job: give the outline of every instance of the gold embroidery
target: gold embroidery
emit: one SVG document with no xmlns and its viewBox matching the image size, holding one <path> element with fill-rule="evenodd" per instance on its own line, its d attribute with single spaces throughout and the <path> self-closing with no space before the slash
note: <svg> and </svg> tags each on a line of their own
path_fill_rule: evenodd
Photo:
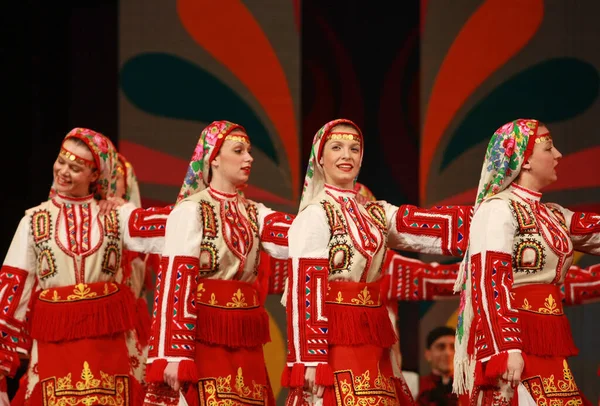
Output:
<svg viewBox="0 0 600 406">
<path fill-rule="evenodd" d="M 127 376 L 117 375 L 110 375 L 99 370 L 100 378 L 95 377 L 87 361 L 84 361 L 82 371 L 80 376 L 81 380 L 73 383 L 71 373 L 61 378 L 52 377 L 42 381 L 43 401 L 43 405 L 54 406 L 60 406 L 93 405 L 97 404 L 106 405 L 121 405 L 125 406 L 130 404 L 129 393 L 129 381 Z"/>
<path fill-rule="evenodd" d="M 532 307 L 529 303 L 526 297 L 523 302 L 523 305 L 521 307 L 526 310 L 528 310 L 532 308 Z"/>
<path fill-rule="evenodd" d="M 233 307 L 237 308 L 246 307 L 249 305 L 245 302 L 245 296 L 241 291 L 241 289 L 238 289 L 234 294 L 232 297 L 232 302 L 229 302 L 225 305 L 228 307 Z"/>
<path fill-rule="evenodd" d="M 347 140 L 361 142 L 361 139 L 359 135 L 350 133 L 346 133 L 332 132 L 327 136 L 327 140 Z"/>
<path fill-rule="evenodd" d="M 342 291 L 338 291 L 338 292 L 337 296 L 335 300 L 339 303 L 343 303 L 344 300 L 341 292 Z"/>
<path fill-rule="evenodd" d="M 229 140 L 237 142 L 240 142 L 244 143 L 249 144 L 249 139 L 247 136 L 243 135 L 232 135 L 230 134 L 225 137 L 225 140 Z"/>
<path fill-rule="evenodd" d="M 557 304 L 555 300 L 552 295 L 551 293 L 545 300 L 544 307 L 545 308 L 540 308 L 537 310 L 541 313 L 550 314 L 560 314 L 561 312 L 560 308 L 557 307 Z"/>
<path fill-rule="evenodd" d="M 371 298 L 370 292 L 368 290 L 366 286 L 365 286 L 363 290 L 358 294 L 358 298 L 355 298 L 351 299 L 351 302 L 356 304 L 363 305 L 374 304 L 374 302 Z"/>
<path fill-rule="evenodd" d="M 538 375 L 527 379 L 522 382 L 528 389 L 536 401 L 539 406 L 577 406 L 582 405 L 582 399 L 572 373 L 569 368 L 566 360 L 563 360 L 563 379 L 556 379 L 553 374 L 548 377 L 543 377 Z"/>
<path fill-rule="evenodd" d="M 97 292 L 92 292 L 90 288 L 85 284 L 81 283 L 78 284 L 74 286 L 76 287 L 72 290 L 74 294 L 68 296 L 66 300 L 78 300 L 92 298 L 97 296 Z"/>
<path fill-rule="evenodd" d="M 357 406 L 386 406 L 397 405 L 398 401 L 394 385 L 392 379 L 384 377 L 379 370 L 376 378 L 372 383 L 369 370 L 362 374 L 354 377 L 351 371 L 339 371 L 335 372 L 336 380 L 335 392 L 336 391 L 337 404 Z"/>
<path fill-rule="evenodd" d="M 264 405 L 265 401 L 266 386 L 258 384 L 253 380 L 251 388 L 245 384 L 241 366 L 237 371 L 235 378 L 235 382 L 232 389 L 232 374 L 225 377 L 210 378 L 201 380 L 198 382 L 202 405 L 219 406 L 230 406 L 243 404 L 252 405 Z"/>
<path fill-rule="evenodd" d="M 202 292 L 204 292 L 207 290 L 204 287 L 204 283 L 199 283 L 197 287 L 197 297 L 199 300 L 202 296 Z"/>
<path fill-rule="evenodd" d="M 96 299 L 112 295 L 118 293 L 119 291 L 118 285 L 114 283 L 95 283 L 91 285 L 80 283 L 72 287 L 68 286 L 67 287 L 46 289 L 41 292 L 39 296 L 39 299 L 46 302 L 70 302 L 84 300 Z M 65 300 L 63 295 L 67 295 Z M 72 288 L 72 292 L 68 290 Z"/>
<path fill-rule="evenodd" d="M 218 304 L 218 300 L 217 302 L 216 297 L 214 293 L 212 293 L 211 296 L 211 298 L 209 302 L 210 305 L 214 305 Z"/>
</svg>

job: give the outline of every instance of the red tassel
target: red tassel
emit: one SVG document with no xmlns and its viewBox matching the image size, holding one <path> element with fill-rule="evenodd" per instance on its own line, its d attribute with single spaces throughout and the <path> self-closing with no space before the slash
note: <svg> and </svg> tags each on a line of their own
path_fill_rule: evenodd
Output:
<svg viewBox="0 0 600 406">
<path fill-rule="evenodd" d="M 121 266 L 123 274 L 123 281 L 127 281 L 130 277 L 132 272 L 132 268 L 131 263 L 135 258 L 139 257 L 139 253 L 133 251 L 127 250 L 122 250 L 121 261 Z"/>
<path fill-rule="evenodd" d="M 508 356 L 508 352 L 502 352 L 493 356 L 485 363 L 484 370 L 484 376 L 487 378 L 497 378 L 505 372 L 507 368 Z"/>
<path fill-rule="evenodd" d="M 135 305 L 133 295 L 129 288 L 121 285 L 103 283 L 98 285 L 109 286 L 113 289 L 118 285 L 118 290 L 114 293 L 89 300 L 65 301 L 50 302 L 41 299 L 36 300 L 31 329 L 31 337 L 44 342 L 54 342 L 67 341 L 84 338 L 105 336 L 132 330 L 134 326 L 134 315 L 132 310 Z M 72 291 L 71 287 L 67 287 L 65 292 Z"/>
<path fill-rule="evenodd" d="M 335 393 L 333 386 L 328 386 L 330 387 L 325 388 L 323 396 L 323 406 L 336 406 L 336 402 Z"/>
<path fill-rule="evenodd" d="M 196 329 L 196 336 L 198 340 L 208 344 L 219 345 L 233 348 L 252 347 L 262 345 L 270 341 L 269 326 L 269 320 L 268 315 L 263 307 L 251 309 L 225 309 L 202 305 L 198 305 L 197 309 L 198 321 L 203 327 Z"/>
<path fill-rule="evenodd" d="M 150 315 L 147 303 L 144 298 L 138 298 L 136 301 L 136 309 L 135 328 L 137 336 L 139 343 L 143 346 L 147 345 L 150 334 L 151 325 L 152 321 Z"/>
<path fill-rule="evenodd" d="M 168 363 L 167 359 L 155 359 L 151 364 L 147 365 L 146 370 L 145 381 L 149 383 L 152 382 L 156 382 L 160 383 L 164 382 L 164 371 Z"/>
<path fill-rule="evenodd" d="M 280 380 L 281 387 L 289 387 L 290 383 L 290 380 L 291 368 L 290 368 L 286 366 L 283 370 L 281 376 L 281 382 Z"/>
<path fill-rule="evenodd" d="M 333 371 L 331 367 L 328 363 L 322 363 L 317 365 L 316 371 L 315 384 L 322 386 L 332 386 L 334 383 L 334 375 Z"/>
<path fill-rule="evenodd" d="M 565 315 L 558 316 L 544 315 L 522 311 L 518 313 L 521 323 L 521 334 L 523 345 L 523 352 L 531 355 L 542 356 L 558 356 L 567 358 L 578 354 L 578 350 L 573 340 L 569 321 Z M 551 334 L 547 334 L 550 330 Z"/>
<path fill-rule="evenodd" d="M 483 370 L 482 362 L 478 361 L 476 361 L 475 370 L 475 374 L 474 381 L 475 385 L 484 385 L 488 382 L 487 381 L 484 375 Z"/>
<path fill-rule="evenodd" d="M 327 304 L 329 327 L 328 340 L 331 345 L 347 345 L 345 346 L 367 344 L 376 345 L 382 348 L 389 348 L 399 340 L 390 320 L 385 306 L 381 306 L 373 308 L 358 306 L 351 306 L 331 304 Z"/>
<path fill-rule="evenodd" d="M 178 371 L 178 380 L 181 382 L 185 382 L 196 383 L 199 379 L 196 366 L 195 361 L 191 360 L 183 360 L 179 362 Z"/>
<path fill-rule="evenodd" d="M 289 383 L 289 388 L 303 388 L 305 381 L 305 365 L 301 363 L 295 363 L 291 369 Z"/>
</svg>

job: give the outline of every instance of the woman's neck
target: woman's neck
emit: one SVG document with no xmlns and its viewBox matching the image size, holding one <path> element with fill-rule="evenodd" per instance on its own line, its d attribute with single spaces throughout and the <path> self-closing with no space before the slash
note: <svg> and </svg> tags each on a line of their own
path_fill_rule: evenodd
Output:
<svg viewBox="0 0 600 406">
<path fill-rule="evenodd" d="M 226 181 L 225 180 L 213 177 L 213 178 L 210 183 L 210 187 L 218 191 L 226 193 L 236 193 L 237 191 L 237 187 L 233 183 Z"/>
</svg>

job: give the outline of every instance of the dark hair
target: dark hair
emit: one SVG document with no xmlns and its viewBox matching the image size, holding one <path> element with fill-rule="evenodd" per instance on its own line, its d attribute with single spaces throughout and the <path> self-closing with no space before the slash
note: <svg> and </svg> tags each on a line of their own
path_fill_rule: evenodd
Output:
<svg viewBox="0 0 600 406">
<path fill-rule="evenodd" d="M 446 326 L 439 326 L 430 331 L 427 336 L 426 341 L 426 349 L 430 349 L 434 342 L 441 337 L 448 336 L 455 336 L 456 332 L 454 328 Z"/>
</svg>

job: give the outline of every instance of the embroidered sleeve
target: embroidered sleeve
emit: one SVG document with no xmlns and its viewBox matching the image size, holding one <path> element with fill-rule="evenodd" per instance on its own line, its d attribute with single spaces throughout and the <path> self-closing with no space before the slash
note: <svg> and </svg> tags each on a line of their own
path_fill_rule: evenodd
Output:
<svg viewBox="0 0 600 406">
<path fill-rule="evenodd" d="M 472 214 L 472 206 L 437 206 L 429 209 L 425 209 L 410 205 L 403 205 L 398 207 L 382 202 L 386 215 L 388 230 L 388 246 L 394 249 L 431 254 L 439 254 L 453 256 L 462 256 L 466 250 L 470 221 Z"/>
<path fill-rule="evenodd" d="M 174 206 L 158 207 L 154 207 L 146 209 L 142 208 L 136 208 L 131 202 L 119 207 L 119 214 L 125 226 L 123 228 L 123 243 L 126 248 L 132 251 L 138 252 L 159 254 L 163 251 L 165 231 L 167 219 Z"/>
<path fill-rule="evenodd" d="M 198 203 L 184 201 L 175 207 L 168 219 L 166 226 L 165 245 L 157 276 L 151 333 L 148 358 L 148 364 L 158 359 L 165 359 L 169 362 L 177 362 L 188 359 L 195 360 L 195 347 L 197 320 L 195 302 L 198 283 L 199 263 L 199 256 L 203 230 L 199 215 Z"/>
<path fill-rule="evenodd" d="M 37 258 L 33 241 L 36 236 L 40 239 L 50 238 L 50 220 L 49 213 L 43 209 L 26 216 L 21 220 L 8 251 L 0 272 L 0 374 L 13 376 L 20 363 L 18 353 L 28 353 L 31 342 L 28 332 L 27 326 L 32 294 L 36 286 L 36 268 Z"/>
<path fill-rule="evenodd" d="M 419 260 L 406 257 L 392 250 L 388 250 L 384 264 L 384 268 L 390 277 L 390 285 L 389 298 L 404 301 L 438 300 L 443 298 L 456 297 L 453 291 L 454 282 L 458 274 L 459 264 L 455 263 L 448 264 L 428 263 Z"/>
<path fill-rule="evenodd" d="M 564 208 L 556 204 L 545 204 L 559 219 L 565 226 L 570 233 L 575 250 L 595 255 L 600 255 L 600 214 L 588 212 L 574 212 Z"/>
<path fill-rule="evenodd" d="M 570 305 L 576 305 L 588 303 L 600 300 L 600 263 L 586 268 L 581 268 L 575 265 L 571 266 L 561 287 L 561 291 L 565 304 Z"/>
<path fill-rule="evenodd" d="M 292 269 L 289 275 L 287 299 L 288 347 L 288 365 L 293 366 L 296 362 L 311 367 L 328 361 L 328 346 L 327 335 L 328 321 L 324 314 L 329 265 L 328 260 L 328 247 L 330 236 L 327 219 L 322 208 L 316 205 L 310 205 L 297 216 L 289 230 L 290 258 L 292 265 Z"/>
<path fill-rule="evenodd" d="M 474 337 L 474 350 L 478 361 L 489 361 L 496 355 L 512 351 L 520 351 L 522 347 L 521 336 L 521 325 L 518 311 L 514 307 L 510 292 L 513 286 L 512 249 L 516 226 L 515 221 L 506 202 L 498 199 L 493 199 L 483 203 L 475 214 L 471 229 L 471 244 L 469 250 L 470 254 L 472 301 L 475 318 L 470 332 Z"/>
<path fill-rule="evenodd" d="M 280 295 L 284 293 L 285 286 L 285 282 L 288 276 L 289 271 L 291 268 L 291 259 L 279 259 L 269 256 L 266 252 L 261 250 L 260 255 L 259 270 L 259 274 L 264 274 L 268 275 L 268 294 L 276 294 Z"/>
<path fill-rule="evenodd" d="M 257 214 L 256 215 L 261 244 L 263 249 L 272 257 L 280 259 L 288 259 L 288 230 L 295 216 L 286 213 L 274 211 L 259 203 L 255 203 Z"/>
</svg>

